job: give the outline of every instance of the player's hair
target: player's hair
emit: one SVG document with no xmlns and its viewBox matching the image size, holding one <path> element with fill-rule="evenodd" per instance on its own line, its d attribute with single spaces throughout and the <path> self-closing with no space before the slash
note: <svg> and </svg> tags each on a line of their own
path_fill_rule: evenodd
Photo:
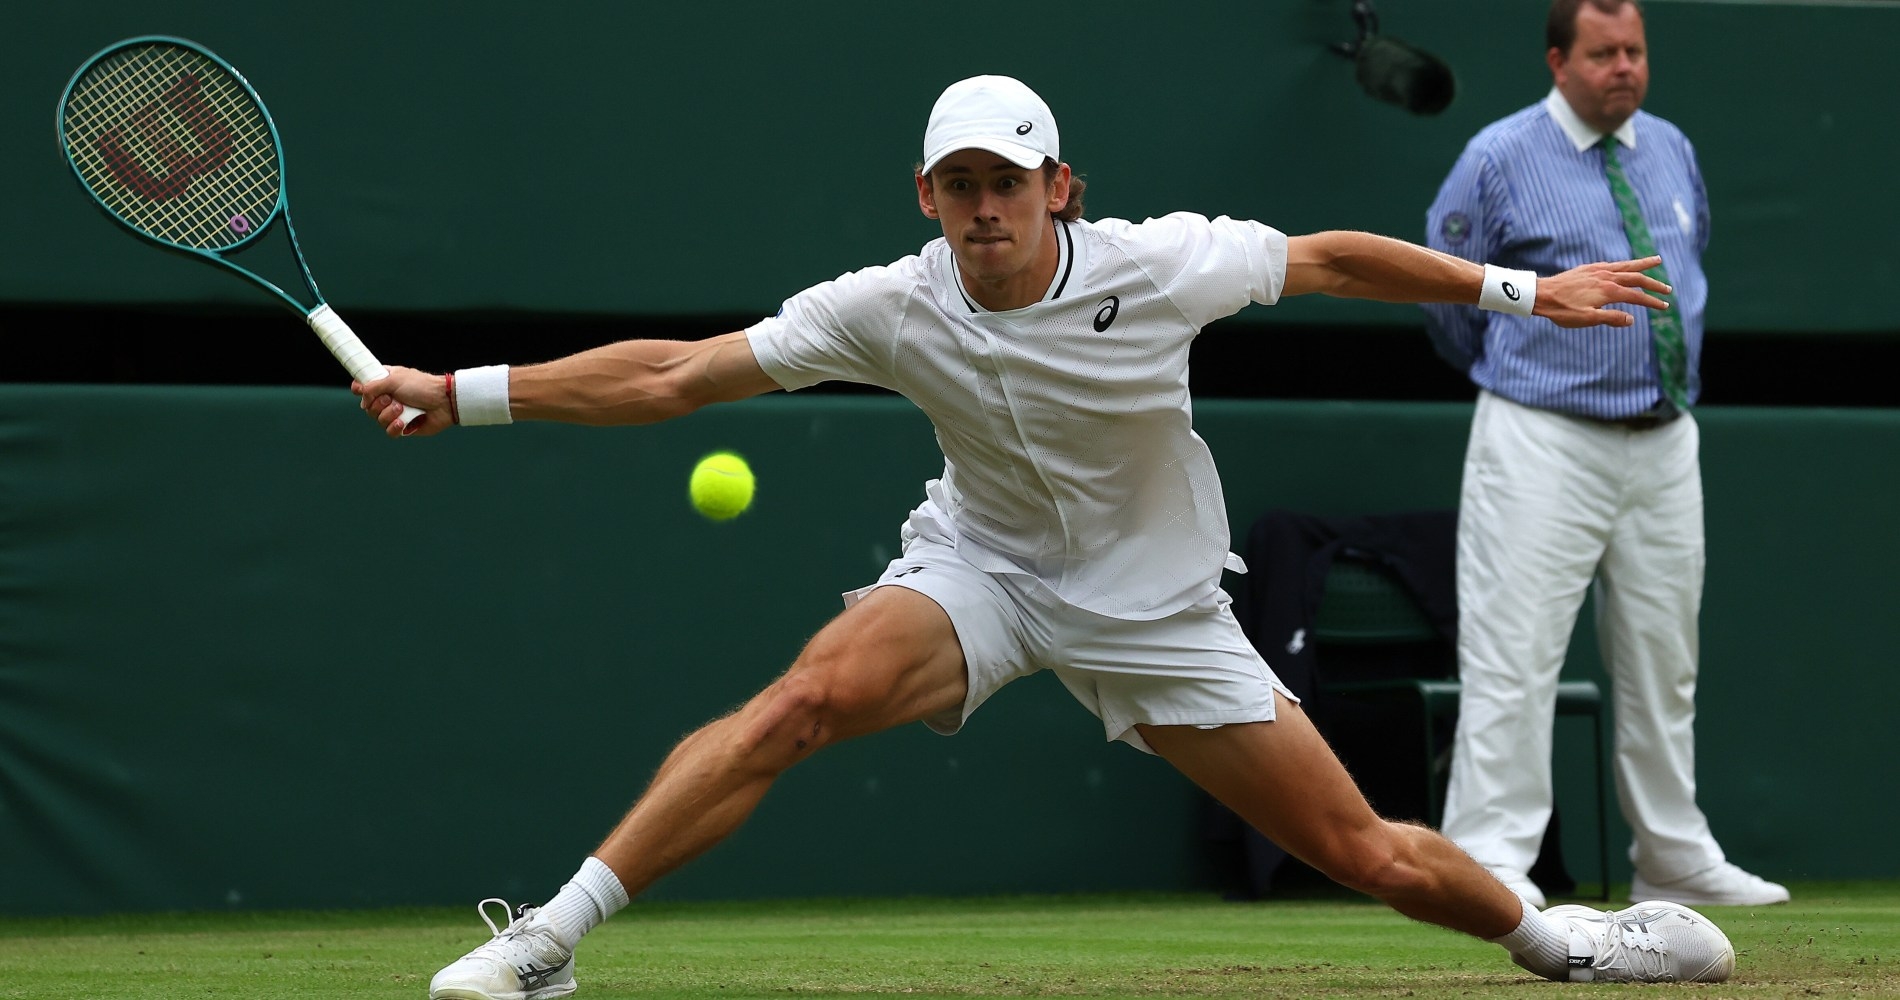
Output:
<svg viewBox="0 0 1900 1000">
<path fill-rule="evenodd" d="M 1555 48 L 1567 56 L 1576 39 L 1576 22 L 1581 7 L 1586 3 L 1605 14 L 1615 14 L 1627 5 L 1635 7 L 1639 17 L 1645 16 L 1640 0 L 1553 0 L 1548 15 L 1546 29 L 1547 48 Z"/>
<path fill-rule="evenodd" d="M 1068 198 L 1062 208 L 1052 213 L 1054 217 L 1066 222 L 1075 221 L 1081 217 L 1084 211 L 1084 193 L 1087 183 L 1081 176 L 1072 172 Z M 1046 158 L 1040 168 L 1046 184 L 1053 184 L 1060 165 L 1052 158 Z M 916 163 L 913 168 L 917 176 L 926 176 L 921 163 Z"/>
</svg>

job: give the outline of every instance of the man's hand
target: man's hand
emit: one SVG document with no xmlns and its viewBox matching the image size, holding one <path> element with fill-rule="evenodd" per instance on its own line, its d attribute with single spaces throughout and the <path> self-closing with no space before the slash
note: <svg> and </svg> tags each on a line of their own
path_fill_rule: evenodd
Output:
<svg viewBox="0 0 1900 1000">
<path fill-rule="evenodd" d="M 1572 328 L 1606 325 L 1624 327 L 1634 324 L 1634 316 L 1627 311 L 1604 307 L 1611 303 L 1626 303 L 1660 310 L 1668 308 L 1668 302 L 1649 293 L 1671 293 L 1672 287 L 1642 272 L 1662 264 L 1659 255 L 1644 259 L 1584 265 L 1538 280 L 1533 314 L 1549 319 L 1561 326 Z"/>
<path fill-rule="evenodd" d="M 390 367 L 386 377 L 365 383 L 352 382 L 351 390 L 361 398 L 361 407 L 392 437 L 416 437 L 436 434 L 453 424 L 444 376 L 401 367 Z M 404 403 L 424 411 L 424 415 L 412 423 L 405 433 L 400 423 Z"/>
</svg>

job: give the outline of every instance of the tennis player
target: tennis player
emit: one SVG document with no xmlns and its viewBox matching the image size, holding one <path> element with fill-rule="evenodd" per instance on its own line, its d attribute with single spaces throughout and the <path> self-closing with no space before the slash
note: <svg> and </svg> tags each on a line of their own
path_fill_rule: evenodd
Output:
<svg viewBox="0 0 1900 1000">
<path fill-rule="evenodd" d="M 434 1000 L 540 1000 L 573 992 L 575 944 L 639 892 L 734 831 L 780 774 L 826 745 L 918 720 L 948 735 L 1010 680 L 1047 668 L 1104 724 L 1106 737 L 1159 755 L 1305 863 L 1411 917 L 1501 943 L 1521 966 L 1550 979 L 1722 980 L 1734 958 L 1723 932 L 1691 910 L 1665 902 L 1608 913 L 1572 906 L 1539 913 L 1433 830 L 1377 817 L 1293 698 L 1242 634 L 1218 581 L 1223 567 L 1244 569 L 1228 550 L 1227 511 L 1210 451 L 1192 429 L 1187 370 L 1190 343 L 1205 324 L 1254 303 L 1313 293 L 1386 301 L 1471 303 L 1576 327 L 1632 323 L 1616 305 L 1663 308 L 1663 284 L 1640 273 L 1655 259 L 1588 265 L 1548 277 L 1487 267 L 1374 234 L 1335 231 L 1290 238 L 1260 223 L 1179 213 L 1141 223 L 1081 220 L 1083 183 L 1060 158 L 1057 125 L 1044 101 L 1018 80 L 986 75 L 953 84 L 928 118 L 916 188 L 919 207 L 944 233 L 916 254 L 812 287 L 751 328 L 698 342 L 626 341 L 531 367 L 488 366 L 439 375 L 401 368 L 355 389 L 386 432 L 398 436 L 401 403 L 425 410 L 419 433 L 528 418 L 591 424 L 651 424 L 713 404 L 838 378 L 901 392 L 930 416 L 947 461 L 901 529 L 902 554 L 812 639 L 785 673 L 739 709 L 683 739 L 621 822 L 546 906 L 524 906 L 502 927 L 481 910 L 495 937 L 434 976 Z"/>
</svg>

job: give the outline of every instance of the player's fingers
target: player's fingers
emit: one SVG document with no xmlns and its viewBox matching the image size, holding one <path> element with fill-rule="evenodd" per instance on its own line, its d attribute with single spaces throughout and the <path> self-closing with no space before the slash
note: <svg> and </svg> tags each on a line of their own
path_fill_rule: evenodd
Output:
<svg viewBox="0 0 1900 1000">
<path fill-rule="evenodd" d="M 1670 305 L 1667 301 L 1649 293 L 1642 288 L 1624 284 L 1618 284 L 1607 287 L 1605 297 L 1607 301 L 1643 306 L 1654 309 L 1666 309 Z"/>
<path fill-rule="evenodd" d="M 1668 294 L 1673 293 L 1672 286 L 1648 274 L 1638 271 L 1614 272 L 1608 276 L 1620 285 L 1643 288 L 1655 293 Z"/>
<path fill-rule="evenodd" d="M 390 379 L 386 377 L 365 382 L 353 380 L 351 384 L 351 390 L 360 397 L 362 408 L 366 410 L 373 410 L 379 406 L 378 399 L 388 399 L 387 393 L 389 388 Z"/>
<path fill-rule="evenodd" d="M 386 395 L 377 398 L 372 407 L 376 420 L 386 430 L 390 430 L 395 424 L 394 431 L 399 433 L 401 429 L 399 425 L 402 408 L 401 404 Z"/>
<path fill-rule="evenodd" d="M 1624 301 L 1658 310 L 1667 310 L 1671 304 L 1666 300 L 1646 293 L 1640 293 Z"/>
<path fill-rule="evenodd" d="M 1658 266 L 1662 263 L 1662 259 L 1658 254 L 1642 258 L 1608 263 L 1601 265 L 1613 271 L 1625 272 L 1632 271 L 1638 272 L 1645 271 Z"/>
</svg>

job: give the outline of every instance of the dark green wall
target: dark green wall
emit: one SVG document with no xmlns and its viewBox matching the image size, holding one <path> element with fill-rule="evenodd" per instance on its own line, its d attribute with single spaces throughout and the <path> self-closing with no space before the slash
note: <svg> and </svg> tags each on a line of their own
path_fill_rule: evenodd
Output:
<svg viewBox="0 0 1900 1000">
<path fill-rule="evenodd" d="M 1438 52 L 1457 69 L 1459 100 L 1440 118 L 1415 118 L 1363 96 L 1327 44 L 1353 34 L 1346 0 L 1153 4 L 1130 0 L 994 12 L 884 2 L 529 5 L 483 1 L 453 6 L 375 3 L 273 4 L 189 1 L 164 6 L 104 0 L 90 5 L 11 3 L 0 23 L 17 56 L 0 65 L 0 234 L 0 302 L 262 302 L 232 278 L 134 245 L 86 205 L 54 148 L 53 106 L 70 74 L 92 52 L 125 35 L 171 32 L 209 44 L 251 77 L 284 130 L 295 206 L 314 269 L 340 311 L 500 308 L 654 316 L 770 314 L 788 294 L 844 271 L 909 253 L 935 233 L 916 211 L 909 178 L 929 104 L 949 81 L 980 71 L 1017 74 L 1042 91 L 1064 125 L 1065 156 L 1091 180 L 1091 214 L 1140 217 L 1184 209 L 1257 218 L 1291 232 L 1357 227 L 1419 239 L 1424 209 L 1465 140 L 1484 123 L 1540 98 L 1550 83 L 1542 61 L 1541 2 L 1383 0 L 1384 31 Z M 1655 77 L 1649 108 L 1680 123 L 1699 146 L 1714 204 L 1711 327 L 1736 331 L 1897 330 L 1900 319 L 1885 290 L 1900 278 L 1900 199 L 1885 172 L 1900 150 L 1888 115 L 1867 110 L 1893 90 L 1888 67 L 1900 6 L 1653 1 L 1649 6 Z M 1281 317 L 1314 322 L 1419 322 L 1410 308 L 1297 301 Z"/>
<path fill-rule="evenodd" d="M 606 431 L 530 424 L 396 444 L 374 434 L 343 392 L 0 387 L 0 911 L 331 906 L 538 898 L 553 890 L 633 798 L 672 741 L 760 688 L 893 552 L 899 520 L 941 464 L 925 420 L 900 400 L 771 396 L 647 429 Z M 1886 710 L 1899 692 L 1888 662 L 1900 631 L 1887 599 L 1900 540 L 1886 525 L 1900 493 L 1890 457 L 1900 448 L 1900 413 L 1712 409 L 1704 414 L 1710 548 L 1700 758 L 1704 802 L 1730 854 L 1767 875 L 1788 878 L 1891 877 L 1894 762 Z M 954 739 L 914 726 L 832 749 L 791 773 L 737 838 L 658 888 L 664 898 L 1185 888 L 1210 884 L 1194 791 L 1157 760 L 1101 741 L 1100 725 L 1044 675 L 1001 693 Z M 1343 513 L 1453 504 L 1469 408 L 1459 405 L 1201 403 L 1196 422 L 1223 467 L 1236 532 L 1270 505 Z M 724 526 L 698 519 L 684 499 L 687 470 L 700 454 L 727 446 L 749 455 L 762 481 L 756 509 Z M 1589 816 L 1571 758 L 1563 764 L 1565 807 Z M 1590 871 L 1591 840 L 1575 838 L 1572 870 Z"/>
</svg>

